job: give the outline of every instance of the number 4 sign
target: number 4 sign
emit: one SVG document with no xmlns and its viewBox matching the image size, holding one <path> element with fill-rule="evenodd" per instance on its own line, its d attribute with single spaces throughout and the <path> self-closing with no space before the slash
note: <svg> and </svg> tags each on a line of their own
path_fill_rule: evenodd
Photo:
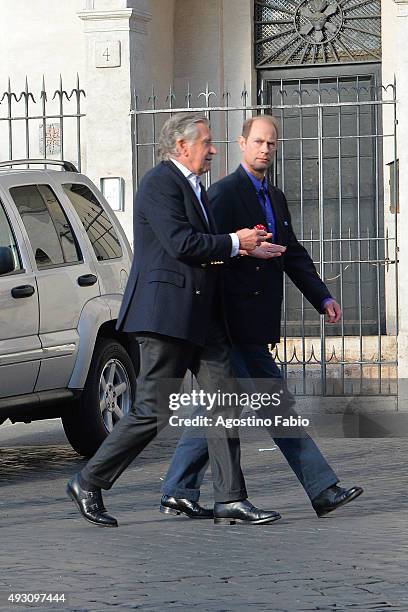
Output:
<svg viewBox="0 0 408 612">
<path fill-rule="evenodd" d="M 120 48 L 120 41 L 96 41 L 95 46 L 95 66 L 98 68 L 103 68 L 118 67 L 121 65 Z"/>
</svg>

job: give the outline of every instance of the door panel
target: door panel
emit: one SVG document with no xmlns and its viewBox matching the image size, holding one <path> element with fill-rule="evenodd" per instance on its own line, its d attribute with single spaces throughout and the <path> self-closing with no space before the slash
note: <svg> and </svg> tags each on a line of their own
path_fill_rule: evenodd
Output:
<svg viewBox="0 0 408 612">
<path fill-rule="evenodd" d="M 367 335 L 385 331 L 385 308 L 384 269 L 367 261 L 383 258 L 383 240 L 372 241 L 373 237 L 383 238 L 384 233 L 382 191 L 375 171 L 381 164 L 380 154 L 381 148 L 373 135 L 379 130 L 378 106 L 359 104 L 374 99 L 378 95 L 375 73 L 354 76 L 341 76 L 337 77 L 266 79 L 268 101 L 272 106 L 272 113 L 280 120 L 281 138 L 272 180 L 285 192 L 291 212 L 295 232 L 314 259 L 332 294 L 336 297 L 343 295 L 344 331 L 346 335 L 362 334 Z M 289 281 L 286 285 L 286 307 L 287 335 L 320 335 L 320 323 L 318 314 L 300 295 L 297 289 Z M 339 326 L 327 326 L 327 334 L 342 334 Z M 338 102 L 354 102 L 349 106 L 329 106 Z M 323 168 L 323 179 L 320 183 L 320 163 Z M 320 252 L 324 253 L 324 266 L 320 261 Z M 322 211 L 320 207 L 320 194 L 323 202 Z M 305 104 L 316 106 L 300 107 Z"/>
<path fill-rule="evenodd" d="M 67 215 L 57 197 L 51 180 L 48 184 L 31 184 L 28 177 L 26 184 L 10 187 L 10 195 L 22 219 L 35 262 L 39 305 L 39 336 L 43 350 L 40 372 L 35 389 L 40 390 L 59 388 L 66 386 L 72 373 L 79 342 L 77 327 L 83 307 L 91 299 L 100 295 L 98 279 L 92 286 L 79 286 L 78 277 L 88 274 L 95 274 L 94 266 L 87 255 L 86 249 L 81 248 L 78 239 L 79 232 L 75 232 L 75 227 Z"/>
<path fill-rule="evenodd" d="M 0 246 L 8 246 L 13 250 L 15 261 L 15 272 L 0 276 L 0 398 L 33 392 L 40 366 L 41 346 L 38 334 L 39 318 L 38 294 L 35 276 L 32 271 L 24 270 L 17 241 L 21 236 L 17 227 L 12 232 L 10 223 L 3 205 L 0 201 Z M 36 289 L 32 296 L 18 299 L 12 298 L 11 289 L 21 285 L 31 285 Z"/>
</svg>

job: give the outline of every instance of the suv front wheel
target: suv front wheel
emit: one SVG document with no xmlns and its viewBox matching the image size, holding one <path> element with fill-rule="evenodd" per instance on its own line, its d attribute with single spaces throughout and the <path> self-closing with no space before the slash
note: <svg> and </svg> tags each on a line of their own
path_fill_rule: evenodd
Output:
<svg viewBox="0 0 408 612">
<path fill-rule="evenodd" d="M 136 386 L 136 377 L 134 365 L 126 349 L 116 339 L 99 338 L 96 343 L 87 379 L 83 393 L 73 408 L 63 415 L 62 420 L 66 435 L 73 448 L 81 455 L 88 457 L 93 455 L 119 419 L 130 411 L 135 396 Z"/>
</svg>

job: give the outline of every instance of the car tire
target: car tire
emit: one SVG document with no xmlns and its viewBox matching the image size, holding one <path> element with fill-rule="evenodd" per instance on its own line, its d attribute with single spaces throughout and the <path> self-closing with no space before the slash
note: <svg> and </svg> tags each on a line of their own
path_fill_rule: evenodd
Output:
<svg viewBox="0 0 408 612">
<path fill-rule="evenodd" d="M 89 458 L 94 454 L 119 419 L 131 410 L 136 390 L 136 379 L 135 366 L 127 351 L 118 340 L 106 338 L 98 338 L 95 347 L 84 390 L 72 409 L 67 411 L 62 417 L 62 421 L 65 433 L 71 445 L 78 454 Z"/>
</svg>

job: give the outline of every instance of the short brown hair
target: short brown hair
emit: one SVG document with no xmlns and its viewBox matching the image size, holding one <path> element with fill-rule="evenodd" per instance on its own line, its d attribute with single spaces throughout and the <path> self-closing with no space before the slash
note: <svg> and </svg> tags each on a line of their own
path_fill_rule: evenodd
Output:
<svg viewBox="0 0 408 612">
<path fill-rule="evenodd" d="M 259 115 L 253 116 L 245 120 L 243 124 L 242 131 L 242 137 L 247 139 L 250 133 L 253 123 L 258 120 L 264 120 L 271 124 L 274 128 L 276 132 L 277 138 L 279 137 L 279 126 L 277 120 L 274 116 L 270 115 L 263 114 Z"/>
</svg>

